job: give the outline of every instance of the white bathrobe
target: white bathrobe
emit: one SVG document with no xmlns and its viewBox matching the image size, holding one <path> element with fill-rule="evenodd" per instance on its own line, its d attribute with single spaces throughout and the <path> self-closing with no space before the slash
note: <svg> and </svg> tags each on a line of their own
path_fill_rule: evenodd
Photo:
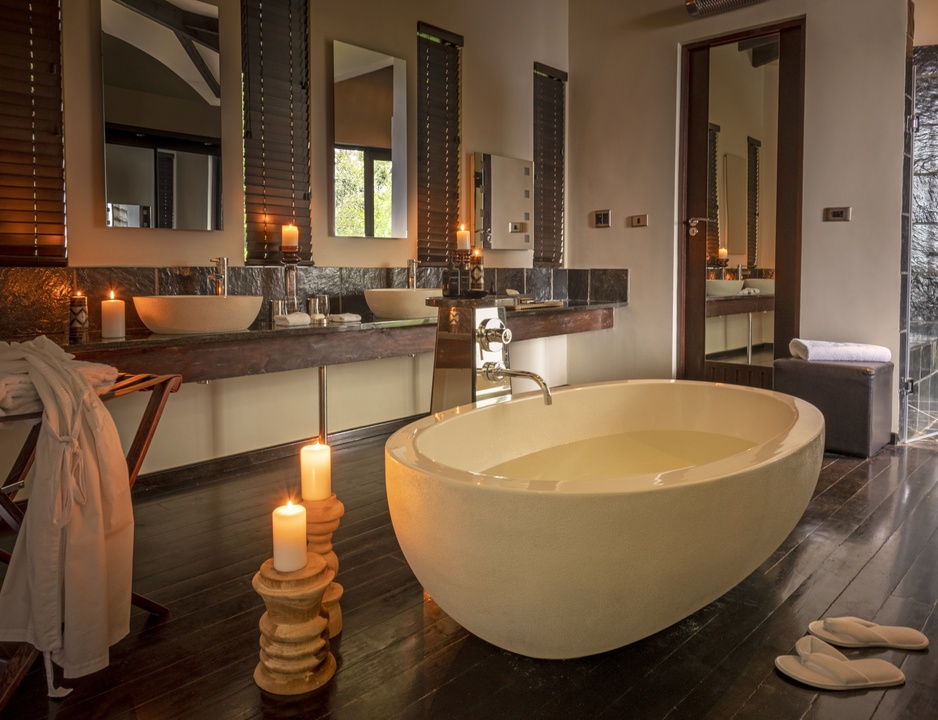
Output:
<svg viewBox="0 0 938 720">
<path fill-rule="evenodd" d="M 0 363 L 6 372 L 18 365 L 31 379 L 43 403 L 43 417 L 27 511 L 0 594 L 0 640 L 29 642 L 42 652 L 52 652 L 52 659 L 63 667 L 65 677 L 79 677 L 107 666 L 110 646 L 129 632 L 133 542 L 133 521 L 127 466 L 115 425 L 104 404 L 76 368 L 72 357 L 44 336 L 27 343 L 0 343 Z"/>
</svg>

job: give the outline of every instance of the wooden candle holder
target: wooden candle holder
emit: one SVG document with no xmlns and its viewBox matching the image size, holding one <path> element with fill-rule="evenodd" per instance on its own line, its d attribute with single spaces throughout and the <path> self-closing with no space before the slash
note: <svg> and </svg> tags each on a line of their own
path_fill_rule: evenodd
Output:
<svg viewBox="0 0 938 720">
<path fill-rule="evenodd" d="M 263 599 L 267 609 L 260 619 L 260 661 L 254 671 L 254 681 L 262 690 L 279 695 L 296 695 L 312 691 L 326 684 L 335 674 L 336 662 L 329 645 L 327 628 L 328 620 L 321 611 L 323 597 L 334 576 L 334 572 L 320 555 L 308 552 L 306 567 L 292 572 L 280 572 L 274 568 L 272 558 L 265 561 L 253 579 L 253 588 Z"/>
<path fill-rule="evenodd" d="M 338 572 L 339 563 L 331 542 L 332 536 L 340 523 L 340 519 L 344 514 L 344 506 L 334 493 L 322 500 L 302 500 L 307 512 L 307 530 L 308 550 L 321 556 L 327 565 L 334 573 Z M 334 638 L 341 632 L 343 625 L 339 601 L 344 591 L 340 584 L 331 582 L 325 592 L 322 602 L 323 608 L 328 616 L 329 637 Z"/>
</svg>

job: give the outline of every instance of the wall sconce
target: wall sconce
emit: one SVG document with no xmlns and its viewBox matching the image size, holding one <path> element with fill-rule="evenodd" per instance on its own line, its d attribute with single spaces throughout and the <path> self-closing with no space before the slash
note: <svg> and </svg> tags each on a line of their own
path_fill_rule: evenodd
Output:
<svg viewBox="0 0 938 720">
<path fill-rule="evenodd" d="M 766 0 L 685 0 L 685 7 L 690 15 L 695 18 L 704 17 L 734 10 L 760 3 Z"/>
</svg>

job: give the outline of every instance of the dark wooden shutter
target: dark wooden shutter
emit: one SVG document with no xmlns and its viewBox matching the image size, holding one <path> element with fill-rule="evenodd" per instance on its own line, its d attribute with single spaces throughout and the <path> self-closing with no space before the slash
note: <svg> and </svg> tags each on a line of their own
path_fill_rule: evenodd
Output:
<svg viewBox="0 0 938 720">
<path fill-rule="evenodd" d="M 311 261 L 310 201 L 308 43 L 308 13 L 306 0 L 242 0 L 242 67 L 243 77 L 246 264 L 275 264 L 280 262 L 281 227 L 294 222 L 298 228 L 300 256 L 303 261 Z"/>
<path fill-rule="evenodd" d="M 566 73 L 539 63 L 534 63 L 534 257 L 534 267 L 559 267 L 563 266 L 564 248 L 565 96 Z"/>
<path fill-rule="evenodd" d="M 751 269 L 757 266 L 759 230 L 759 218 L 761 210 L 759 201 L 760 197 L 760 167 L 761 141 L 748 136 L 747 141 L 748 154 L 747 161 L 747 267 Z"/>
<path fill-rule="evenodd" d="M 456 248 L 456 235 L 460 221 L 460 60 L 463 37 L 423 23 L 418 23 L 418 191 L 417 196 L 418 226 L 417 255 L 421 265 L 445 266 L 450 255 Z"/>
<path fill-rule="evenodd" d="M 61 64 L 61 27 L 60 4 L 58 0 L 0 0 L 0 152 L 0 265 L 67 266 L 65 205 L 64 145 Z"/>
<path fill-rule="evenodd" d="M 718 187 L 719 138 L 720 126 L 710 123 L 708 128 L 707 193 L 707 216 L 708 220 L 706 226 L 706 248 L 707 258 L 718 259 L 720 242 Z"/>
</svg>

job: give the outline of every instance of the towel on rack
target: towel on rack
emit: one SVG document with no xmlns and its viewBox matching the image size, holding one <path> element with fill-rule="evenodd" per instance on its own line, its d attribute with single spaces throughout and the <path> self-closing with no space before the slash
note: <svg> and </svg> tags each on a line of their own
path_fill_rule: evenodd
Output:
<svg viewBox="0 0 938 720">
<path fill-rule="evenodd" d="M 0 361 L 0 417 L 40 412 L 43 408 L 39 395 L 22 362 Z M 117 369 L 109 365 L 73 360 L 71 364 L 93 388 L 98 396 L 111 388 L 116 380 L 118 373 Z M 68 354 L 69 359 L 74 357 Z"/>
<path fill-rule="evenodd" d="M 33 341 L 21 343 L 0 342 L 0 367 L 29 377 L 42 403 L 42 426 L 36 446 L 35 472 L 28 505 L 0 592 L 0 640 L 30 643 L 63 667 L 65 677 L 80 677 L 105 667 L 109 661 L 109 647 L 129 632 L 134 525 L 127 464 L 114 421 L 72 356 L 43 335 Z"/>
<path fill-rule="evenodd" d="M 790 341 L 789 349 L 793 357 L 809 361 L 828 362 L 889 362 L 891 358 L 891 351 L 886 347 L 875 345 L 839 342 L 820 341 L 795 338 Z"/>
</svg>

